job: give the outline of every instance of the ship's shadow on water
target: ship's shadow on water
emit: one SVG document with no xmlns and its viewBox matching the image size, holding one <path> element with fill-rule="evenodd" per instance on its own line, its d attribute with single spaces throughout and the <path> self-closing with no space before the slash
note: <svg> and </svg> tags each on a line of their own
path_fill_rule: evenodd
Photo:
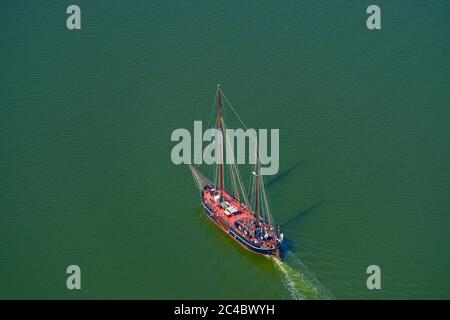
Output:
<svg viewBox="0 0 450 320">
<path fill-rule="evenodd" d="M 289 231 L 295 224 L 298 220 L 304 217 L 309 214 L 313 213 L 319 206 L 323 204 L 325 200 L 321 199 L 305 209 L 301 210 L 287 221 L 281 225 L 282 230 L 286 230 L 287 236 L 285 236 L 282 246 L 280 248 L 280 254 L 282 259 L 285 256 L 287 252 L 291 251 L 294 252 L 296 247 L 294 242 L 289 238 Z"/>
<path fill-rule="evenodd" d="M 301 160 L 286 170 L 277 175 L 266 183 L 266 187 L 269 189 L 273 188 L 275 186 L 293 174 L 297 168 L 301 166 L 304 162 L 304 160 Z"/>
<path fill-rule="evenodd" d="M 290 227 L 297 221 L 301 218 L 315 211 L 315 209 L 316 209 L 326 201 L 323 199 L 320 200 L 316 201 L 316 202 L 305 209 L 303 209 L 299 211 L 292 217 L 286 222 L 282 224 L 283 229 L 284 228 L 288 228 Z"/>
</svg>

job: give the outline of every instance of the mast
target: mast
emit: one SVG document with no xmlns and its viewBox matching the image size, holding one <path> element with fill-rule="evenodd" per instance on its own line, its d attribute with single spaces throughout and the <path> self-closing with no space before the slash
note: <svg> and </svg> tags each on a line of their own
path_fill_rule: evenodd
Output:
<svg viewBox="0 0 450 320">
<path fill-rule="evenodd" d="M 219 137 L 219 185 L 220 199 L 222 202 L 223 194 L 223 145 L 222 140 L 223 142 L 222 125 L 221 103 L 221 97 L 220 84 L 218 84 L 217 89 L 218 112 L 217 124 Z"/>
<path fill-rule="evenodd" d="M 259 200 L 260 202 L 259 196 L 260 190 L 259 192 L 260 184 L 260 175 L 259 158 L 258 145 L 257 145 L 256 164 L 256 182 L 255 191 L 256 195 L 255 200 L 255 212 L 256 216 L 259 220 L 260 216 L 260 214 L 259 213 L 260 209 Z"/>
</svg>

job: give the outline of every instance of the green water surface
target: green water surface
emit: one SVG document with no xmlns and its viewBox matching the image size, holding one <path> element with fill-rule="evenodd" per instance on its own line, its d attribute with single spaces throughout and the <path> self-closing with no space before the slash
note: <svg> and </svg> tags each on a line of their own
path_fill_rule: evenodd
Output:
<svg viewBox="0 0 450 320">
<path fill-rule="evenodd" d="M 330 298 L 345 299 L 450 298 L 450 107 L 450 1 L 376 1 L 382 12 L 382 30 L 369 31 L 366 27 L 368 1 L 79 1 L 83 29 L 69 32 L 66 27 L 66 7 L 72 3 L 61 1 L 2 1 L 0 23 L 0 298 L 54 298 L 197 299 Z M 230 240 L 202 215 L 198 195 L 188 168 L 172 164 L 170 135 L 175 128 L 193 128 L 193 120 L 208 120 L 217 82 L 245 121 L 252 128 L 280 128 L 280 173 L 267 179 L 274 219 L 282 226 L 291 247 L 282 264 L 247 253 Z M 66 288 L 66 268 L 73 263 L 82 269 L 82 290 L 73 292 Z M 382 290 L 367 290 L 366 266 L 378 264 L 382 272 Z M 243 170 L 245 182 L 250 172 Z"/>
</svg>

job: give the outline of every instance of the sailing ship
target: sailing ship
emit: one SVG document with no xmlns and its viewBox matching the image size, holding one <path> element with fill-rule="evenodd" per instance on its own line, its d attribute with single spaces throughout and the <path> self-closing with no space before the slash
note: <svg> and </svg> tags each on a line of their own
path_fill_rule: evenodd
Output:
<svg viewBox="0 0 450 320">
<path fill-rule="evenodd" d="M 284 240 L 279 226 L 275 226 L 270 210 L 268 198 L 261 172 L 258 142 L 256 140 L 255 157 L 249 192 L 247 193 L 234 157 L 234 152 L 226 152 L 227 166 L 223 163 L 224 147 L 229 142 L 224 139 L 223 133 L 226 129 L 223 114 L 222 96 L 242 123 L 247 128 L 232 106 L 223 94 L 218 84 L 214 104 L 217 102 L 217 117 L 216 126 L 218 149 L 218 160 L 214 165 L 214 178 L 212 182 L 204 176 L 196 166 L 189 165 L 195 181 L 200 192 L 200 200 L 206 215 L 211 221 L 244 248 L 254 253 L 269 256 L 273 256 L 280 259 L 280 246 Z M 224 183 L 224 167 L 229 167 L 227 172 L 229 185 L 226 189 Z"/>
</svg>

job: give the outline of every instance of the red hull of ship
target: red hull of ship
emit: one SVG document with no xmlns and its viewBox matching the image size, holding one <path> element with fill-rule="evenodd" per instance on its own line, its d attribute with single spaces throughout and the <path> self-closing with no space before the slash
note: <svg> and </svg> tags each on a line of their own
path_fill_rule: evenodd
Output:
<svg viewBox="0 0 450 320">
<path fill-rule="evenodd" d="M 278 245 L 282 242 L 277 240 L 276 233 L 266 224 L 258 220 L 253 213 L 240 202 L 227 193 L 222 191 L 222 201 L 220 201 L 220 193 L 212 186 L 206 186 L 202 191 L 201 199 L 207 215 L 218 227 L 236 241 L 240 245 L 250 252 L 280 258 Z M 267 234 L 266 239 L 263 235 Z"/>
</svg>

